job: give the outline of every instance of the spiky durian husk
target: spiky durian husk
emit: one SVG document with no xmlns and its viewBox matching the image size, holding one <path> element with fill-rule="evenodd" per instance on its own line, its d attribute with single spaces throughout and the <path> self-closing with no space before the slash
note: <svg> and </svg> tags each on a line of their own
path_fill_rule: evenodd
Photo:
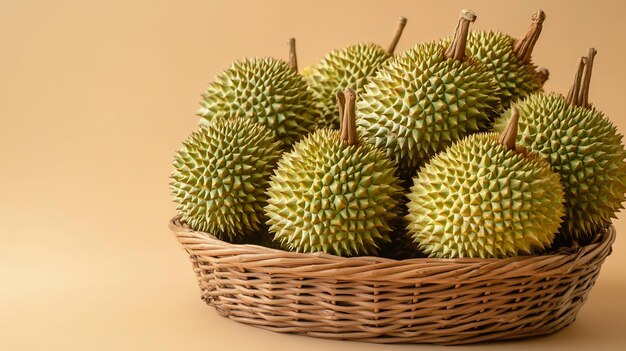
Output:
<svg viewBox="0 0 626 351">
<path fill-rule="evenodd" d="M 408 228 L 414 239 L 424 251 L 435 257 L 479 257 L 483 258 L 516 256 L 520 253 L 529 253 L 548 247 L 559 228 L 564 213 L 563 198 L 563 188 L 559 181 L 559 176 L 551 170 L 547 162 L 534 154 L 530 154 L 520 149 L 513 151 L 500 144 L 498 133 L 483 133 L 467 137 L 433 158 L 416 177 L 409 198 Z"/>
<path fill-rule="evenodd" d="M 313 65 L 308 65 L 303 68 L 300 73 L 305 79 L 310 85 L 310 80 L 314 70 L 315 70 L 315 66 Z"/>
<path fill-rule="evenodd" d="M 422 162 L 466 135 L 486 129 L 492 119 L 500 113 L 500 91 L 491 71 L 475 59 L 467 58 L 463 61 L 444 58 L 445 45 L 434 42 L 418 45 L 386 63 L 364 88 L 364 92 L 357 103 L 357 123 L 359 132 L 367 142 L 386 151 L 387 155 L 397 161 L 402 173 L 414 173 Z"/>
<path fill-rule="evenodd" d="M 304 78 L 293 70 L 289 64 L 283 61 L 271 58 L 253 58 L 236 62 L 230 67 L 218 75 L 215 81 L 211 83 L 204 94 L 198 114 L 203 119 L 200 123 L 205 123 L 217 118 L 236 115 L 250 118 L 274 131 L 278 139 L 289 145 L 296 141 L 309 132 L 315 129 L 318 117 L 315 100 Z"/>
<path fill-rule="evenodd" d="M 566 213 L 562 234 L 577 240 L 582 241 L 594 234 L 598 228 L 607 224 L 619 209 L 623 208 L 622 204 L 625 199 L 626 185 L 626 152 L 622 143 L 622 136 L 602 112 L 592 108 L 584 108 L 570 105 L 561 94 L 533 94 L 523 101 L 513 104 L 520 112 L 518 143 L 543 155 L 560 176 L 565 189 Z M 495 130 L 503 130 L 510 117 L 510 110 L 495 122 Z"/>
<path fill-rule="evenodd" d="M 480 31 L 470 33 L 467 43 L 467 51 L 469 55 L 477 58 L 486 66 L 493 71 L 502 93 L 502 104 L 504 108 L 508 108 L 511 102 L 523 99 L 527 96 L 542 89 L 542 81 L 540 75 L 536 72 L 537 66 L 532 63 L 525 63 L 516 56 L 513 50 L 513 46 L 516 39 L 504 33 L 490 31 L 488 32 Z"/>
<path fill-rule="evenodd" d="M 366 144 L 351 146 L 340 139 L 338 130 L 320 129 L 296 144 L 291 152 L 284 154 L 277 166 L 268 189 L 268 204 L 265 208 L 271 232 L 275 233 L 275 240 L 280 241 L 285 248 L 299 252 L 316 252 L 321 251 L 342 256 L 365 254 L 376 254 L 381 243 L 389 240 L 392 222 L 398 218 L 396 210 L 403 192 L 398 180 L 394 175 L 395 165 L 382 152 Z"/>
<path fill-rule="evenodd" d="M 308 75 L 309 83 L 318 101 L 322 116 L 318 127 L 338 128 L 339 123 L 339 113 L 335 97 L 336 92 L 351 88 L 360 94 L 363 86 L 367 81 L 392 55 L 378 45 L 364 43 L 351 46 L 344 49 L 331 51 L 316 66 L 312 67 Z"/>
<path fill-rule="evenodd" d="M 281 152 L 281 145 L 270 130 L 248 119 L 236 117 L 229 119 L 217 119 L 199 129 L 188 138 L 175 156 L 174 165 L 175 169 L 171 176 L 171 189 L 177 203 L 177 209 L 185 222 L 193 229 L 210 233 L 222 239 L 235 241 L 258 230 L 264 221 L 263 208 L 266 203 L 266 190 L 273 167 L 279 159 Z"/>
</svg>

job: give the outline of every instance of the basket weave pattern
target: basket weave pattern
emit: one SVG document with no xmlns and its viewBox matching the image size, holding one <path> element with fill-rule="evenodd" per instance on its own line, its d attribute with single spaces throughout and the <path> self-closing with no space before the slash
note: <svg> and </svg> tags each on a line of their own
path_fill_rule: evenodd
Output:
<svg viewBox="0 0 626 351">
<path fill-rule="evenodd" d="M 202 299 L 222 315 L 237 321 L 274 331 L 303 334 L 316 337 L 383 343 L 417 343 L 462 344 L 493 340 L 511 339 L 553 333 L 572 323 L 594 283 L 615 238 L 615 229 L 610 227 L 600 233 L 592 244 L 576 249 L 548 255 L 515 257 L 504 259 L 413 259 L 401 261 L 376 257 L 360 257 L 344 258 L 322 253 L 314 254 L 293 253 L 254 245 L 236 245 L 221 241 L 209 234 L 192 231 L 175 218 L 169 226 L 189 254 L 202 291 Z"/>
</svg>

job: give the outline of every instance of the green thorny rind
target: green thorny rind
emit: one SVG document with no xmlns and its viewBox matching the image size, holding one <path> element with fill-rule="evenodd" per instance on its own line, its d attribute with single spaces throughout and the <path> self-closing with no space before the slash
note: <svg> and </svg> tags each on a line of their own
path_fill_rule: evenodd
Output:
<svg viewBox="0 0 626 351">
<path fill-rule="evenodd" d="M 171 189 L 177 203 L 177 209 L 185 222 L 193 229 L 210 233 L 220 238 L 235 241 L 243 236 L 248 236 L 262 227 L 264 221 L 263 208 L 266 204 L 266 190 L 272 170 L 281 155 L 281 145 L 270 130 L 247 119 L 235 117 L 230 119 L 218 119 L 199 129 L 188 138 L 175 156 L 174 165 L 175 169 L 171 176 Z"/>
<path fill-rule="evenodd" d="M 531 253 L 549 246 L 559 228 L 564 213 L 563 192 L 558 175 L 551 170 L 547 162 L 533 154 L 529 154 L 522 149 L 512 150 L 500 143 L 498 133 L 482 133 L 467 137 L 433 158 L 416 177 L 409 198 L 408 230 L 422 249 L 433 257 L 479 257 L 484 258 L 513 256 L 525 253 Z"/>
<path fill-rule="evenodd" d="M 303 71 L 318 102 L 318 107 L 321 112 L 321 118 L 318 127 L 338 128 L 339 124 L 338 116 L 339 112 L 335 100 L 335 93 L 350 88 L 354 89 L 358 95 L 362 92 L 365 84 L 392 55 L 378 45 L 365 43 L 355 45 L 339 50 L 333 50 L 314 67 Z"/>
<path fill-rule="evenodd" d="M 413 174 L 422 162 L 467 135 L 488 129 L 491 121 L 501 112 L 500 97 L 501 93 L 491 71 L 475 59 L 467 58 L 463 60 L 447 59 L 443 56 L 446 46 L 436 42 L 431 42 L 418 45 L 386 63 L 370 81 L 366 86 L 357 103 L 357 119 L 358 131 L 365 141 L 385 151 L 389 157 L 396 161 L 402 173 Z"/>
<path fill-rule="evenodd" d="M 270 58 L 254 58 L 238 61 L 221 73 L 217 77 L 209 86 L 204 94 L 198 114 L 202 118 L 201 123 L 205 124 L 217 118 L 232 116 L 240 116 L 249 118 L 262 125 L 274 131 L 278 140 L 282 141 L 286 145 L 290 145 L 315 129 L 319 118 L 315 99 L 304 78 L 293 70 L 287 62 Z"/>
<path fill-rule="evenodd" d="M 475 57 L 490 69 L 494 74 L 502 93 L 502 104 L 504 108 L 508 108 L 511 103 L 523 99 L 533 93 L 541 91 L 544 80 L 537 68 L 531 61 L 525 62 L 518 58 L 513 50 L 513 46 L 516 39 L 506 34 L 490 31 L 488 32 L 478 31 L 476 32 L 471 32 L 468 39 L 467 51 L 468 55 Z"/>
<path fill-rule="evenodd" d="M 398 217 L 398 209 L 402 192 L 399 180 L 394 176 L 395 164 L 380 151 L 367 144 L 350 145 L 340 139 L 339 132 L 331 129 L 320 129 L 296 144 L 291 152 L 285 154 L 279 162 L 270 183 L 266 212 L 270 229 L 285 248 L 299 252 L 316 252 L 321 251 L 342 256 L 377 253 L 381 244 L 389 241 L 393 223 Z"/>
<path fill-rule="evenodd" d="M 601 111 L 591 108 L 574 106 L 568 103 L 565 97 L 559 94 L 534 94 L 523 101 L 513 104 L 520 112 L 518 144 L 539 153 L 548 160 L 553 170 L 559 174 L 565 190 L 566 208 L 563 230 L 565 235 L 577 240 L 586 240 L 600 228 L 606 225 L 624 205 L 626 187 L 626 152 L 622 143 L 623 136 L 617 132 L 616 128 Z M 494 123 L 496 131 L 502 130 L 510 118 L 510 110 Z"/>
</svg>

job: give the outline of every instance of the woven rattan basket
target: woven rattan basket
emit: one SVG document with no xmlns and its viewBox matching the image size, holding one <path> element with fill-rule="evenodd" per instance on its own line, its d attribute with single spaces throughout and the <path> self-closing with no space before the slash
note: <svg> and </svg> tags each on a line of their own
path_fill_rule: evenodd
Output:
<svg viewBox="0 0 626 351">
<path fill-rule="evenodd" d="M 191 230 L 176 218 L 170 222 L 170 227 L 190 257 L 202 291 L 202 299 L 222 315 L 237 321 L 274 331 L 302 334 L 317 337 L 381 343 L 418 343 L 459 344 L 519 338 L 553 333 L 572 323 L 598 276 L 602 263 L 610 253 L 615 234 L 613 226 L 601 231 L 592 243 L 586 246 L 547 255 L 516 257 L 504 259 L 426 259 L 395 260 L 376 257 L 362 257 L 344 258 L 322 253 L 314 254 L 293 253 L 254 245 L 237 245 L 218 240 L 212 235 Z"/>
</svg>

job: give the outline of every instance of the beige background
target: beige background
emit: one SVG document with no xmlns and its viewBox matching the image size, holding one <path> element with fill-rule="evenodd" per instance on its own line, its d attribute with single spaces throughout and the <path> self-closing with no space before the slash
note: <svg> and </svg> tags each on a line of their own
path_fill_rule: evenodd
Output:
<svg viewBox="0 0 626 351">
<path fill-rule="evenodd" d="M 417 42 L 452 34 L 460 8 L 473 8 L 479 16 L 474 28 L 496 28 L 518 35 L 527 28 L 532 11 L 540 7 L 549 15 L 533 58 L 552 72 L 547 89 L 566 92 L 573 78 L 576 62 L 592 45 L 598 48 L 590 99 L 610 116 L 621 132 L 626 132 L 626 118 L 624 114 L 626 30 L 622 22 L 626 7 L 621 1 L 485 2 L 351 1 L 249 1 L 52 1 L 0 0 L 0 349 L 5 350 L 275 350 L 413 350 L 434 348 L 411 346 L 379 346 L 321 340 L 267 332 L 223 319 L 202 303 L 187 257 L 167 230 L 167 220 L 175 213 L 167 185 L 171 159 L 180 142 L 194 129 L 199 96 L 209 81 L 235 58 L 258 55 L 287 56 L 286 38 L 297 36 L 301 67 L 318 61 L 328 50 L 367 40 L 387 45 L 398 15 L 410 18 L 399 48 L 404 50 Z M 589 299 L 575 324 L 555 335 L 537 339 L 480 346 L 475 349 L 531 349 L 535 348 L 612 350 L 626 346 L 626 284 L 623 267 L 626 263 L 626 240 L 620 236 Z M 623 214 L 615 223 L 620 234 L 626 232 L 626 220 Z"/>
</svg>

